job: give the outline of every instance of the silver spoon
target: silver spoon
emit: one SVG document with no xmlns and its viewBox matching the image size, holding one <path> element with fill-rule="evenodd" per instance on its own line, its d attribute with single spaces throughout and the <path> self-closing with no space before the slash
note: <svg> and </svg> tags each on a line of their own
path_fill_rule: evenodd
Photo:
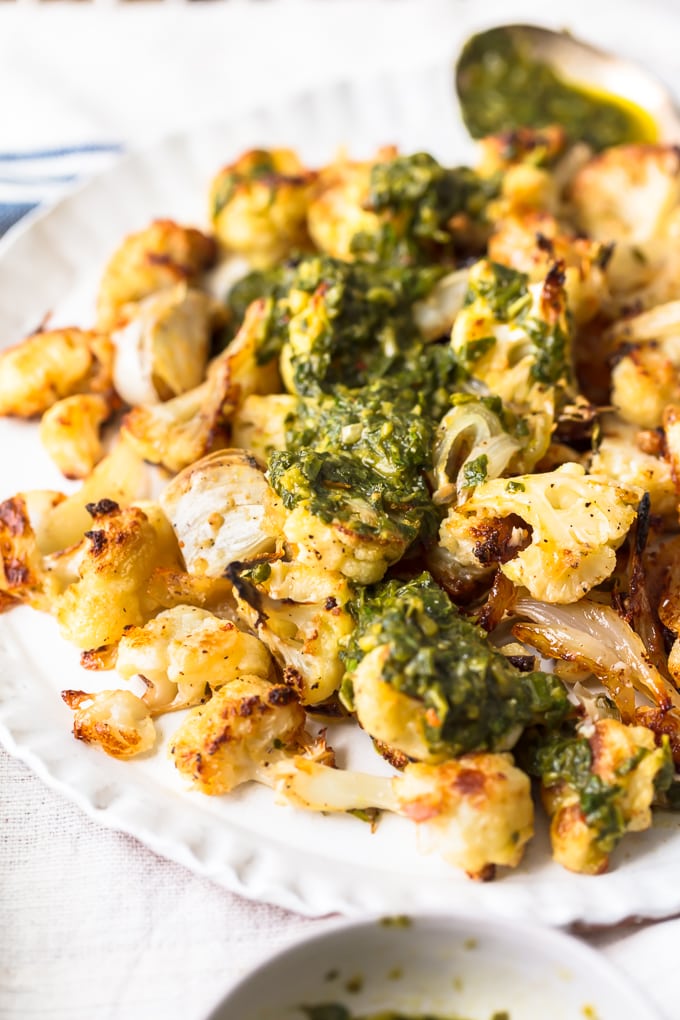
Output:
<svg viewBox="0 0 680 1020">
<path fill-rule="evenodd" d="M 646 111 L 656 123 L 660 141 L 680 142 L 680 111 L 671 93 L 655 76 L 633 61 L 614 55 L 573 37 L 565 31 L 559 32 L 533 25 L 521 24 L 510 24 L 496 27 L 471 38 L 483 44 L 485 39 L 498 32 L 508 33 L 511 39 L 530 59 L 546 63 L 567 84 L 593 89 L 627 100 Z M 469 41 L 463 49 L 456 66 L 456 90 L 461 107 L 464 108 L 464 58 Z"/>
</svg>

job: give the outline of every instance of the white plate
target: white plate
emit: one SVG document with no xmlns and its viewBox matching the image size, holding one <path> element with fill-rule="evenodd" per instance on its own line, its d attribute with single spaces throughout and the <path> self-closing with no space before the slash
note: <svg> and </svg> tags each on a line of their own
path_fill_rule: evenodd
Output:
<svg viewBox="0 0 680 1020">
<path fill-rule="evenodd" d="M 24 760 L 49 784 L 67 795 L 102 824 L 130 833 L 158 852 L 237 892 L 309 914 L 455 909 L 563 924 L 577 920 L 606 925 L 631 915 L 662 917 L 680 910 L 677 863 L 680 858 L 680 823 L 673 817 L 659 817 L 653 831 L 628 837 L 613 858 L 611 873 L 595 878 L 573 876 L 551 863 L 546 833 L 537 834 L 520 869 L 490 884 L 475 884 L 434 857 L 421 855 L 413 827 L 394 818 L 385 818 L 375 834 L 353 817 L 323 817 L 274 806 L 269 790 L 251 787 L 225 799 L 187 793 L 164 753 L 123 764 L 71 738 L 71 714 L 57 693 L 63 688 L 93 688 L 102 677 L 79 670 L 77 654 L 60 640 L 54 621 L 22 607 L 0 617 L 0 737 L 10 752 Z M 406 150 L 428 148 L 444 160 L 463 161 L 468 155 L 450 96 L 448 67 L 439 67 L 355 85 L 337 85 L 273 109 L 169 140 L 146 153 L 131 156 L 47 213 L 34 217 L 0 243 L 0 335 L 5 344 L 18 339 L 56 308 L 54 321 L 91 322 L 96 281 L 106 259 L 123 235 L 159 215 L 202 223 L 208 180 L 216 168 L 252 144 L 286 144 L 296 147 L 311 164 L 328 159 L 342 142 L 355 154 L 370 153 L 379 143 L 396 142 Z M 40 448 L 34 426 L 0 420 L 0 499 L 26 488 L 64 486 Z M 623 6 L 609 43 L 629 51 L 633 22 Z M 349 750 L 352 765 L 380 768 L 378 758 L 363 745 Z M 656 68 L 670 52 L 668 25 L 651 10 L 647 26 L 666 24 Z M 592 25 L 572 21 L 573 28 L 592 38 Z M 470 26 L 469 12 L 461 18 L 461 39 Z M 165 722 L 166 735 L 178 722 L 172 715 Z"/>
<path fill-rule="evenodd" d="M 381 918 L 329 926 L 264 961 L 233 988 L 206 1020 L 302 1020 L 310 1015 L 304 1007 L 341 1003 L 354 1017 L 390 1010 L 486 1020 L 505 1010 L 513 1020 L 580 1020 L 661 1019 L 649 1000 L 600 954 L 573 937 L 532 925 L 462 916 L 425 915 L 391 922 Z"/>
</svg>

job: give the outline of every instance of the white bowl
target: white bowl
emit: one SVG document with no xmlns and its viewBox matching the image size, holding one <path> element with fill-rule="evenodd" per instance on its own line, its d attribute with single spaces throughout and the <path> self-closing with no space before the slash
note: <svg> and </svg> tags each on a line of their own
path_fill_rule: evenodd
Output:
<svg viewBox="0 0 680 1020">
<path fill-rule="evenodd" d="M 420 1014 L 429 1010 L 439 1017 L 490 1020 L 495 1012 L 506 1010 L 512 1020 L 660 1020 L 660 1015 L 608 960 L 576 938 L 543 927 L 457 916 L 428 915 L 408 918 L 384 918 L 329 925 L 314 936 L 290 946 L 259 966 L 234 987 L 207 1020 L 309 1020 L 310 1014 L 300 1007 L 334 1003 L 345 1005 L 353 1018 L 388 1009 Z"/>
</svg>

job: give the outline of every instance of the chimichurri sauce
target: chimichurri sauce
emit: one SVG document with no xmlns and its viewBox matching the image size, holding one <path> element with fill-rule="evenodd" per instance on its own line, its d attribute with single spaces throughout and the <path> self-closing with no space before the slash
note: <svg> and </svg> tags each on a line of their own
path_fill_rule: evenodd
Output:
<svg viewBox="0 0 680 1020">
<path fill-rule="evenodd" d="M 472 137 L 477 138 L 526 126 L 539 128 L 551 124 L 561 124 L 571 139 L 585 141 L 597 152 L 612 145 L 634 142 L 655 142 L 658 137 L 657 125 L 649 114 L 631 102 L 615 95 L 570 85 L 558 77 L 548 64 L 531 58 L 510 30 L 496 29 L 472 37 L 466 45 L 458 65 L 458 86 L 464 121 Z"/>
</svg>

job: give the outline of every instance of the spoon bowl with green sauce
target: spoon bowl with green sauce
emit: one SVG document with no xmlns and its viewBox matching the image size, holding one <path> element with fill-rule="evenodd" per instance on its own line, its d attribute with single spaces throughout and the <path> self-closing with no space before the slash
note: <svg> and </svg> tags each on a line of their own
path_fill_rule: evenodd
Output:
<svg viewBox="0 0 680 1020">
<path fill-rule="evenodd" d="M 530 25 L 511 24 L 493 28 L 474 35 L 466 42 L 456 64 L 455 83 L 463 120 L 471 136 L 477 138 L 525 126 L 542 127 L 548 124 L 561 124 L 572 139 L 586 142 L 595 152 L 612 145 L 634 142 L 680 142 L 680 114 L 669 92 L 655 77 L 635 63 L 606 52 L 579 40 L 566 33 Z"/>
</svg>

